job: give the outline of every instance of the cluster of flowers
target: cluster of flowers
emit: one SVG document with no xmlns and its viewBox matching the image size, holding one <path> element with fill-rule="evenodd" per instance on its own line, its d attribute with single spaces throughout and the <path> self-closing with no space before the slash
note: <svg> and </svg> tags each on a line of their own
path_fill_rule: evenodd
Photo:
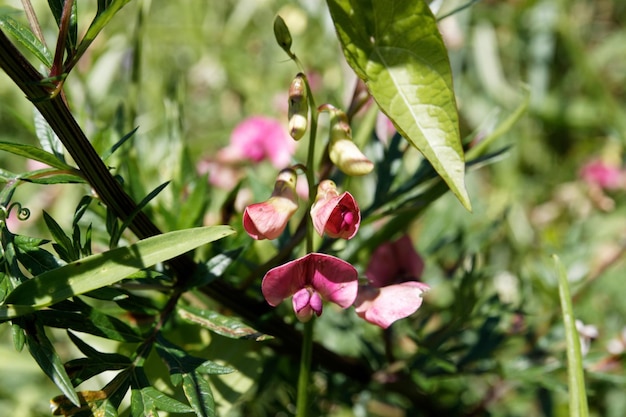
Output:
<svg viewBox="0 0 626 417">
<path fill-rule="evenodd" d="M 349 263 L 331 255 L 320 253 L 311 253 L 268 271 L 262 282 L 262 292 L 268 303 L 274 307 L 291 296 L 295 313 L 300 321 L 308 321 L 314 314 L 318 316 L 322 314 L 322 300 L 332 302 L 344 309 L 354 305 L 357 313 L 360 317 L 383 328 L 387 328 L 395 321 L 413 314 L 421 305 L 423 292 L 428 290 L 428 285 L 417 281 L 423 271 L 424 263 L 415 250 L 409 237 L 405 235 L 398 240 L 381 245 L 374 252 L 366 272 L 368 279 L 366 284 L 359 285 L 357 270 Z M 250 205 L 246 208 L 243 217 L 243 225 L 248 234 L 255 239 L 274 239 L 280 236 L 298 207 L 296 192 L 296 172 L 288 167 L 279 173 L 272 196 L 266 201 Z M 318 234 L 336 238 L 350 239 L 357 233 L 361 218 L 359 208 L 353 196 L 348 192 L 339 193 L 334 181 L 324 180 L 318 185 L 316 198 L 310 210 L 313 226 Z"/>
<path fill-rule="evenodd" d="M 381 245 L 374 252 L 366 273 L 369 282 L 359 285 L 358 271 L 348 262 L 324 253 L 311 253 L 272 269 L 264 277 L 262 283 L 262 293 L 269 304 L 275 307 L 290 296 L 297 319 L 304 322 L 322 314 L 323 301 L 331 302 L 344 309 L 353 306 L 360 317 L 383 328 L 387 328 L 395 321 L 413 314 L 421 305 L 423 293 L 428 290 L 428 286 L 418 281 L 423 269 L 423 263 L 408 236 L 404 236 L 398 240 Z M 279 237 L 298 208 L 297 175 L 294 168 L 285 168 L 278 174 L 272 194 L 268 200 L 247 206 L 243 215 L 243 226 L 247 233 L 256 240 L 275 239 Z M 316 196 L 309 213 L 315 230 L 320 236 L 325 235 L 332 238 L 351 239 L 357 234 L 361 220 L 360 210 L 353 196 L 348 191 L 340 192 L 333 181 L 326 179 L 318 183 Z M 361 152 L 352 140 L 350 126 L 345 113 L 329 105 L 320 106 L 319 111 L 329 111 L 331 115 L 329 154 L 331 161 L 342 171 L 348 175 L 363 175 L 372 171 L 374 165 Z M 289 134 L 296 140 L 301 138 L 306 127 L 306 108 L 302 75 L 298 75 L 292 84 L 290 95 Z"/>
</svg>

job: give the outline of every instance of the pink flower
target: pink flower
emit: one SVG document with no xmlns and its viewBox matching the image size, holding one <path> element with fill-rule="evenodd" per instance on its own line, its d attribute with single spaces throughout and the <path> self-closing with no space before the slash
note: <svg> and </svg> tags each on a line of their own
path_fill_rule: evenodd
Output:
<svg viewBox="0 0 626 417">
<path fill-rule="evenodd" d="M 291 158 L 295 151 L 296 143 L 288 134 L 281 123 L 274 119 L 259 116 L 255 116 L 247 119 L 236 126 L 231 135 L 230 141 L 230 145 L 223 149 L 218 154 L 218 159 L 225 161 L 230 161 L 234 162 L 245 159 L 255 162 L 260 162 L 268 158 L 274 166 L 279 169 L 289 165 Z"/>
<path fill-rule="evenodd" d="M 620 167 L 608 164 L 600 160 L 595 160 L 589 162 L 583 166 L 580 172 L 580 175 L 583 180 L 590 184 L 596 185 L 605 189 L 616 189 L 621 188 L 624 184 L 624 175 Z"/>
<path fill-rule="evenodd" d="M 361 285 L 354 305 L 358 315 L 367 321 L 386 329 L 396 320 L 407 317 L 415 312 L 421 306 L 423 293 L 430 289 L 427 285 L 417 281 L 423 270 L 424 266 L 422 259 L 415 250 L 409 237 L 405 235 L 396 241 L 383 244 L 374 251 L 366 273 L 369 281 L 369 285 Z"/>
<path fill-rule="evenodd" d="M 314 227 L 321 237 L 325 232 L 329 237 L 338 238 L 351 239 L 357 233 L 361 219 L 359 207 L 351 194 L 347 192 L 339 194 L 336 186 L 334 182 L 330 180 L 324 180 L 319 184 L 316 199 L 310 211 Z"/>
<path fill-rule="evenodd" d="M 358 274 L 355 268 L 347 262 L 327 254 L 311 253 L 303 257 L 274 268 L 267 272 L 262 282 L 262 292 L 267 302 L 273 306 L 280 304 L 283 300 L 291 296 L 294 310 L 299 320 L 305 322 L 309 320 L 313 314 L 320 316 L 322 312 L 322 300 L 330 301 L 345 309 L 354 303 L 357 294 L 358 282 Z"/>
<path fill-rule="evenodd" d="M 243 225 L 245 230 L 252 238 L 257 240 L 268 239 L 275 239 L 281 235 L 287 225 L 290 218 L 294 214 L 298 207 L 296 192 L 296 174 L 293 169 L 288 168 L 281 171 L 278 175 L 272 195 L 267 201 L 250 205 L 246 207 L 243 216 Z"/>
</svg>

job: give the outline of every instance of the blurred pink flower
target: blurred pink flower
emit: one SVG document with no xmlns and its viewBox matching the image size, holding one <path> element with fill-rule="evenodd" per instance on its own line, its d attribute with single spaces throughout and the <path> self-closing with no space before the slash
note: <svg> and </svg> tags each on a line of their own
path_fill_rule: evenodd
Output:
<svg viewBox="0 0 626 417">
<path fill-rule="evenodd" d="M 229 145 L 218 152 L 218 160 L 235 162 L 245 159 L 255 162 L 259 162 L 268 159 L 275 167 L 280 169 L 290 164 L 291 156 L 295 153 L 296 143 L 289 135 L 281 123 L 275 119 L 259 116 L 253 116 L 241 122 L 232 132 Z"/>
<path fill-rule="evenodd" d="M 375 127 L 376 133 L 380 141 L 385 144 L 388 144 L 390 139 L 394 136 L 397 131 L 395 127 L 391 121 L 384 113 L 380 112 L 377 117 Z"/>
<path fill-rule="evenodd" d="M 357 233 L 361 219 L 359 207 L 351 194 L 346 191 L 340 195 L 334 182 L 330 180 L 324 180 L 319 184 L 316 199 L 310 211 L 314 227 L 321 237 L 325 232 L 329 237 L 338 238 L 350 239 Z"/>
<path fill-rule="evenodd" d="M 243 177 L 244 175 L 240 169 L 232 163 L 216 160 L 203 159 L 197 163 L 196 168 L 197 172 L 201 175 L 209 173 L 208 180 L 210 184 L 216 187 L 227 190 L 232 190 Z"/>
<path fill-rule="evenodd" d="M 313 314 L 320 316 L 322 312 L 322 300 L 330 301 L 345 309 L 353 304 L 357 294 L 358 282 L 358 274 L 355 268 L 347 262 L 327 254 L 311 253 L 303 257 L 274 268 L 267 272 L 262 282 L 262 292 L 267 302 L 272 306 L 276 306 L 289 296 L 293 296 L 292 302 L 295 313 L 299 320 L 304 322 L 309 321 Z"/>
<path fill-rule="evenodd" d="M 624 174 L 620 167 L 608 164 L 600 160 L 594 160 L 585 164 L 580 171 L 580 177 L 586 182 L 600 187 L 606 189 L 615 189 L 622 188 L 624 184 Z"/>
<path fill-rule="evenodd" d="M 294 214 L 298 207 L 296 192 L 296 174 L 294 170 L 288 168 L 281 171 L 278 175 L 272 195 L 267 201 L 250 205 L 244 210 L 243 219 L 243 225 L 245 230 L 252 238 L 257 240 L 270 239 L 275 239 L 281 235 L 287 225 L 290 218 Z"/>
<path fill-rule="evenodd" d="M 358 294 L 354 305 L 358 315 L 367 321 L 386 329 L 396 320 L 407 317 L 415 312 L 421 306 L 423 293 L 429 290 L 429 286 L 417 280 L 422 274 L 424 266 L 423 261 L 415 250 L 409 237 L 405 235 L 396 241 L 383 244 L 374 251 L 366 272 L 369 284 L 359 286 Z"/>
</svg>

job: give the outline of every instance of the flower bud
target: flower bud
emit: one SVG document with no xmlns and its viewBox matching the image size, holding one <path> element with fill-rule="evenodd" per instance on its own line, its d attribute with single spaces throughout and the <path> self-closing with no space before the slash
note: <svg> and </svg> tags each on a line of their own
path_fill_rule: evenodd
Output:
<svg viewBox="0 0 626 417">
<path fill-rule="evenodd" d="M 291 48 L 292 44 L 292 38 L 289 30 L 281 16 L 276 16 L 273 27 L 276 40 L 278 44 L 288 55 L 292 56 Z"/>
<path fill-rule="evenodd" d="M 321 237 L 325 232 L 329 237 L 336 238 L 351 239 L 357 233 L 360 223 L 361 218 L 359 208 L 353 196 L 347 192 L 339 193 L 334 182 L 330 180 L 323 180 L 318 186 L 316 199 L 311 208 L 310 214 L 315 229 Z"/>
<path fill-rule="evenodd" d="M 245 209 L 243 217 L 243 225 L 245 230 L 252 238 L 257 240 L 268 239 L 275 239 L 279 237 L 286 227 L 290 218 L 296 211 L 298 207 L 296 191 L 295 191 L 297 176 L 295 170 L 288 168 L 281 171 L 278 175 L 272 195 L 267 201 L 250 205 Z"/>
<path fill-rule="evenodd" d="M 331 111 L 331 125 L 329 147 L 329 155 L 332 162 L 344 173 L 351 176 L 357 176 L 369 174 L 373 169 L 374 165 L 359 149 L 353 141 L 351 130 L 347 116 L 343 111 L 333 108 Z"/>
<path fill-rule="evenodd" d="M 289 89 L 288 130 L 293 139 L 297 140 L 301 139 L 306 131 L 308 123 L 308 112 L 307 89 L 305 75 L 299 72 L 292 82 Z"/>
</svg>

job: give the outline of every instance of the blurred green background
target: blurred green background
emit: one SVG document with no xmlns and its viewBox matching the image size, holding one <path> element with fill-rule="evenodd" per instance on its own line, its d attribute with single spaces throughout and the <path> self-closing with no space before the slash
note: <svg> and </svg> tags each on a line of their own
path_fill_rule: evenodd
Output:
<svg viewBox="0 0 626 417">
<path fill-rule="evenodd" d="M 435 203 L 411 229 L 427 264 L 424 280 L 434 287 L 426 303 L 443 310 L 463 301 L 454 298 L 444 271 L 458 260 L 459 253 L 472 252 L 483 271 L 485 297 L 496 293 L 515 310 L 525 312 L 526 345 L 562 356 L 563 349 L 555 280 L 550 254 L 558 252 L 574 285 L 576 318 L 599 329 L 586 358 L 593 415 L 614 417 L 626 415 L 624 360 L 619 356 L 613 368 L 602 367 L 610 356 L 606 345 L 626 327 L 623 280 L 626 219 L 624 187 L 606 191 L 582 181 L 579 174 L 583 165 L 595 159 L 622 168 L 626 124 L 626 3 L 620 0 L 484 1 L 442 20 L 440 28 L 449 47 L 463 135 L 469 138 L 486 136 L 528 98 L 528 111 L 492 148 L 510 147 L 498 162 L 470 173 L 467 180 L 474 211 L 468 214 L 450 194 Z M 102 152 L 135 127 L 139 127 L 131 150 L 120 154 L 137 160 L 144 191 L 174 177 L 227 144 L 232 128 L 245 117 L 258 114 L 285 119 L 287 89 L 296 69 L 273 40 L 272 21 L 280 13 L 294 35 L 294 50 L 312 77 L 317 101 L 347 106 L 356 79 L 345 64 L 324 2 L 255 0 L 201 2 L 196 0 L 131 1 L 97 39 L 68 80 L 66 89 L 71 109 L 96 148 Z M 504 392 L 494 393 L 478 383 L 468 394 L 468 404 L 483 396 L 490 416 L 563 415 L 566 401 L 564 385 L 555 405 L 542 407 L 531 387 L 541 387 L 544 372 L 550 373 L 550 365 L 520 362 L 514 342 L 491 359 L 500 361 L 510 377 Z M 57 393 L 52 383 L 42 377 L 26 354 L 13 351 L 9 326 L 0 326 L 0 415 L 47 415 L 47 401 Z M 30 208 L 34 215 L 19 228 L 45 236 L 40 220 L 41 208 L 50 211 L 63 225 L 71 223 L 71 213 L 81 195 L 89 191 L 82 186 L 22 186 L 15 199 Z M 5 74 L 0 74 L 0 141 L 37 144 L 31 106 Z M 56 38 L 53 19 L 44 0 L 33 1 L 50 47 Z M 26 169 L 24 159 L 0 153 L 0 167 L 15 172 Z M 95 8 L 95 2 L 78 1 L 83 31 Z M 446 0 L 431 4 L 440 16 L 462 5 L 464 1 Z M 515 371 L 536 367 L 535 381 L 527 375 L 515 383 Z M 22 8 L 19 1 L 1 0 L 1 7 Z M 225 197 L 217 193 L 215 207 Z M 25 22 L 23 14 L 13 16 Z"/>
</svg>

